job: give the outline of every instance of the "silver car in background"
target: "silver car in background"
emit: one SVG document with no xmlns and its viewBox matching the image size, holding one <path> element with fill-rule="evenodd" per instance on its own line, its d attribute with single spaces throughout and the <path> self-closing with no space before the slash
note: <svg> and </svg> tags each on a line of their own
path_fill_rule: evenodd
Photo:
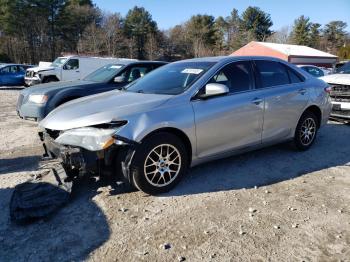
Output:
<svg viewBox="0 0 350 262">
<path fill-rule="evenodd" d="M 268 57 L 214 57 L 186 60 L 169 64 L 154 71 L 120 91 L 113 91 L 79 99 L 67 103 L 51 112 L 40 124 L 42 131 L 40 135 L 48 154 L 57 157 L 61 157 L 66 170 L 84 172 L 98 172 L 102 169 L 116 174 L 121 172 L 128 181 L 138 189 L 150 194 L 156 194 L 168 191 L 176 185 L 189 167 L 208 161 L 278 143 L 291 140 L 299 150 L 306 150 L 314 143 L 319 128 L 327 122 L 331 109 L 328 85 L 285 61 Z"/>
</svg>

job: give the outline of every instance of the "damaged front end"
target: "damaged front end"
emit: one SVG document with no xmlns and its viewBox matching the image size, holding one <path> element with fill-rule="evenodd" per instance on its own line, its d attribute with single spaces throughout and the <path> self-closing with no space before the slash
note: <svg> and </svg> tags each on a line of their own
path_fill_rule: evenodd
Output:
<svg viewBox="0 0 350 262">
<path fill-rule="evenodd" d="M 348 84 L 330 84 L 332 88 L 331 91 L 330 95 L 332 103 L 332 107 L 331 118 L 338 119 L 336 120 L 341 120 L 350 121 L 350 85 Z"/>
<path fill-rule="evenodd" d="M 70 176 L 76 176 L 88 173 L 99 175 L 105 175 L 109 176 L 122 174 L 122 164 L 123 160 L 130 150 L 138 144 L 126 138 L 117 135 L 118 131 L 128 122 L 124 121 L 119 121 L 90 127 L 77 128 L 64 131 L 60 131 L 47 129 L 42 130 L 39 135 L 44 147 L 46 157 L 55 158 L 59 158 L 64 168 Z"/>
</svg>

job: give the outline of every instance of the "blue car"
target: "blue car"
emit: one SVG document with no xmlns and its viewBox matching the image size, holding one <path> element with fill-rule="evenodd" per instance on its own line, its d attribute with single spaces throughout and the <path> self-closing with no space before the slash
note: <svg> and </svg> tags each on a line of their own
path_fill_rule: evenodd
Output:
<svg viewBox="0 0 350 262">
<path fill-rule="evenodd" d="M 13 86 L 24 85 L 24 78 L 27 67 L 28 68 L 33 67 L 29 65 L 15 64 L 0 64 L 0 86 Z"/>
</svg>

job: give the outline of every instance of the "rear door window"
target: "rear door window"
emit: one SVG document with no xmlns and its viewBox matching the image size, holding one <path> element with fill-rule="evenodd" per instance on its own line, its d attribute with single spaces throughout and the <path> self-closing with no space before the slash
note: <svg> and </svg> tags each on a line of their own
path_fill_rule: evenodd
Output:
<svg viewBox="0 0 350 262">
<path fill-rule="evenodd" d="M 208 83 L 215 83 L 222 84 L 226 85 L 229 89 L 231 93 L 235 93 L 249 90 L 253 88 L 254 83 L 254 79 L 253 74 L 251 68 L 251 63 L 248 61 L 243 61 L 239 62 L 235 62 L 227 65 L 214 76 Z"/>
<path fill-rule="evenodd" d="M 290 84 L 289 76 L 286 69 L 283 65 L 279 63 L 274 61 L 256 60 L 255 63 L 258 75 L 260 76 L 261 84 L 260 88 L 264 88 L 283 85 Z"/>
<path fill-rule="evenodd" d="M 15 74 L 18 72 L 17 66 L 10 66 L 10 73 Z"/>
</svg>

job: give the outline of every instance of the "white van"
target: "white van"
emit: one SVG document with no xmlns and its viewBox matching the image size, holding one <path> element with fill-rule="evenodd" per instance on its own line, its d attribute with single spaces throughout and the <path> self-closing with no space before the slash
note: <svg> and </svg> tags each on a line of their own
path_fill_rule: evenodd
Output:
<svg viewBox="0 0 350 262">
<path fill-rule="evenodd" d="M 65 56 L 63 57 L 58 57 L 54 62 L 49 65 L 46 64 L 31 68 L 26 70 L 25 79 L 25 85 L 30 86 L 41 83 L 46 83 L 55 81 L 59 81 L 78 80 L 83 78 L 92 72 L 105 65 L 118 62 L 121 59 L 113 58 L 90 57 L 80 56 Z"/>
</svg>

